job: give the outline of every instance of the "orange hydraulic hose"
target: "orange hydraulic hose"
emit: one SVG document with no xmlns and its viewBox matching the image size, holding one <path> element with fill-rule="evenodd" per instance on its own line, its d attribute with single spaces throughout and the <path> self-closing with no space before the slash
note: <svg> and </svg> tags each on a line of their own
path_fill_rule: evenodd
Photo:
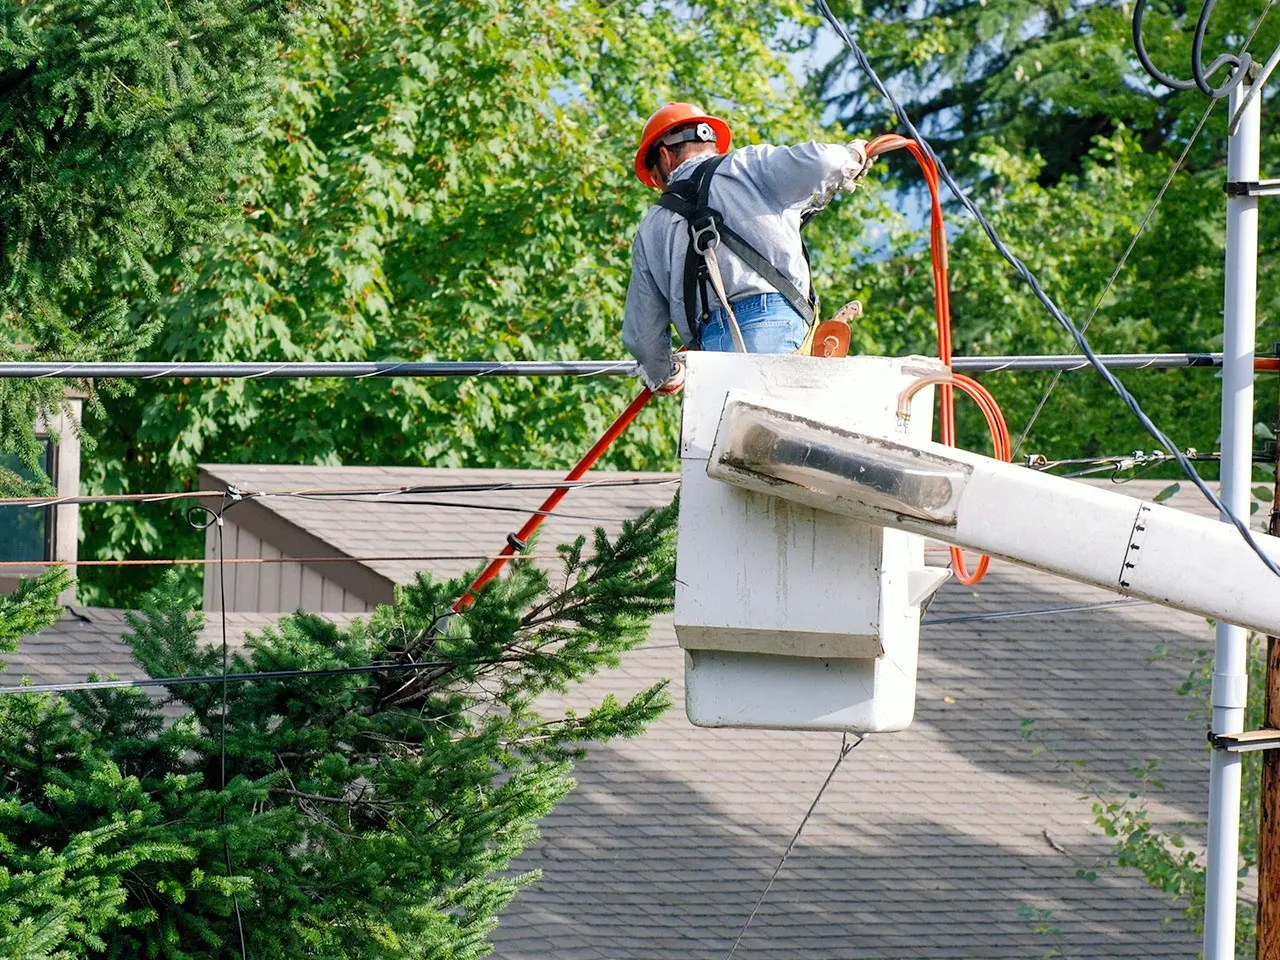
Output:
<svg viewBox="0 0 1280 960">
<path fill-rule="evenodd" d="M 646 388 L 630 403 L 563 479 L 567 482 L 573 482 L 581 479 L 599 459 L 607 449 L 630 424 L 653 396 L 653 391 Z M 500 554 L 491 561 L 456 602 L 451 609 L 456 613 L 470 606 L 476 593 L 499 574 L 502 569 L 517 551 L 510 541 Z M 514 536 L 515 541 L 526 544 L 546 518 L 547 513 L 553 511 L 571 488 L 559 487 L 552 491 L 539 508 L 539 512 L 531 516 Z"/>
<path fill-rule="evenodd" d="M 887 134 L 871 139 L 866 152 L 871 159 L 894 150 L 905 149 L 916 158 L 930 192 L 930 233 L 939 359 L 949 367 L 952 359 L 951 319 L 949 297 L 947 241 L 940 198 L 939 176 L 936 165 L 915 140 L 896 134 Z M 946 445 L 955 446 L 954 389 L 960 389 L 974 399 L 982 410 L 992 433 L 995 457 L 1007 461 L 1011 460 L 1011 444 L 1007 425 L 997 403 L 988 390 L 971 377 L 953 373 L 949 381 L 939 381 L 941 441 Z M 968 585 L 976 584 L 986 575 L 990 561 L 984 554 L 971 574 L 967 568 L 960 548 L 952 547 L 950 552 L 957 579 Z"/>
</svg>

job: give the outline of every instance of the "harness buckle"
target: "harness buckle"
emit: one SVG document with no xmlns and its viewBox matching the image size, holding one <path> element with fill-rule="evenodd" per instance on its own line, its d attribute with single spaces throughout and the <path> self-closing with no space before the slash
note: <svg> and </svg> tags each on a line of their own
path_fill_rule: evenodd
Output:
<svg viewBox="0 0 1280 960">
<path fill-rule="evenodd" d="M 691 242 L 695 252 L 703 256 L 720 245 L 721 239 L 714 216 L 709 214 L 692 221 L 691 228 Z"/>
</svg>

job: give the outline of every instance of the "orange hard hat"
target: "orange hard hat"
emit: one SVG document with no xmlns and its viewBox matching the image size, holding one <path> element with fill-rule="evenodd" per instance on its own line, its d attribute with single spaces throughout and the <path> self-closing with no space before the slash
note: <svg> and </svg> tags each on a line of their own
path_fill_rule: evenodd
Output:
<svg viewBox="0 0 1280 960">
<path fill-rule="evenodd" d="M 657 141 L 675 128 L 702 123 L 708 124 L 714 135 L 718 153 L 722 154 L 728 151 L 731 141 L 731 130 L 724 120 L 707 114 L 693 104 L 681 102 L 673 102 L 667 104 L 652 114 L 643 128 L 635 160 L 635 173 L 643 184 L 660 189 L 660 184 L 649 170 L 646 162 L 649 152 Z"/>
</svg>

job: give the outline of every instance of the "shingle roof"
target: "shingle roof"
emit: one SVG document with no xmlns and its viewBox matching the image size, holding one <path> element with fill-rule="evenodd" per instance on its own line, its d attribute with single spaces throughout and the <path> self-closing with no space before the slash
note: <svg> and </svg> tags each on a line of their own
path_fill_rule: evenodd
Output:
<svg viewBox="0 0 1280 960">
<path fill-rule="evenodd" d="M 1135 871 L 1104 869 L 1107 842 L 1092 822 L 1087 779 L 1108 799 L 1125 795 L 1132 765 L 1161 756 L 1167 791 L 1152 815 L 1165 822 L 1200 818 L 1208 796 L 1204 724 L 1186 719 L 1189 704 L 1173 692 L 1188 670 L 1185 657 L 1213 640 L 1204 621 L 1146 604 L 1027 618 L 937 623 L 923 627 L 916 721 L 906 732 L 874 736 L 848 755 L 735 955 L 743 960 L 843 960 L 847 958 L 1034 958 L 1058 946 L 1070 957 L 1191 957 L 1199 946 L 1177 918 L 1181 907 L 1146 886 Z M 835 735 L 692 728 L 681 709 L 683 664 L 668 617 L 662 619 L 647 646 L 627 657 L 621 671 L 592 679 L 588 692 L 624 694 L 669 677 L 677 706 L 641 738 L 596 748 L 575 773 L 580 785 L 543 823 L 543 840 L 516 865 L 543 871 L 543 879 L 520 896 L 498 928 L 496 955 L 507 960 L 723 960 L 833 761 L 840 741 Z M 929 621 L 967 616 L 980 609 L 1017 610 L 1110 600 L 1114 595 L 999 562 L 976 588 L 947 584 L 929 611 Z M 1022 905 L 1045 911 L 1059 935 L 1039 934 L 1017 913 Z M 1033 719 L 1051 750 L 1023 739 L 1022 720 Z M 1152 662 L 1156 645 L 1169 644 L 1173 656 Z M 1099 870 L 1096 883 L 1076 878 L 1077 870 Z"/>
<path fill-rule="evenodd" d="M 508 533 L 516 531 L 552 490 L 548 488 L 505 491 L 419 494 L 435 503 L 406 505 L 403 497 L 345 499 L 340 501 L 281 497 L 259 499 L 252 502 L 349 556 L 391 556 L 494 555 L 505 546 Z M 202 464 L 202 486 L 232 484 L 249 490 L 359 489 L 506 483 L 551 485 L 564 478 L 561 471 L 387 467 L 347 467 Z M 644 481 L 641 485 L 588 487 L 573 490 L 553 516 L 542 525 L 536 552 L 552 553 L 556 545 L 591 533 L 598 524 L 614 529 L 647 508 L 669 504 L 675 492 L 673 473 L 620 473 L 593 471 L 588 480 L 605 483 Z M 428 569 L 440 577 L 456 577 L 482 563 L 477 559 L 373 562 L 365 565 L 396 583 L 408 582 L 418 570 Z M 252 514 L 237 507 L 227 517 L 253 530 Z"/>
<path fill-rule="evenodd" d="M 123 610 L 99 607 L 71 606 L 54 625 L 37 635 L 24 637 L 17 651 L 0 656 L 6 667 L 0 674 L 0 686 L 18 685 L 24 676 L 39 684 L 80 682 L 95 674 L 103 678 L 142 679 L 147 673 L 134 661 L 125 637 L 129 630 Z M 226 615 L 228 645 L 233 650 L 242 648 L 246 633 L 256 633 L 277 622 L 282 614 L 250 614 L 233 612 Z M 222 617 L 216 612 L 206 615 L 200 639 L 206 644 L 220 645 L 222 636 Z M 327 618 L 342 624 L 349 623 L 353 617 L 345 614 L 325 614 Z"/>
<path fill-rule="evenodd" d="M 848 756 L 735 955 L 743 960 L 843 960 L 847 958 L 1032 958 L 1058 947 L 1071 957 L 1191 957 L 1199 946 L 1177 917 L 1181 908 L 1128 870 L 1105 869 L 1107 841 L 1092 823 L 1089 795 L 1123 796 L 1132 765 L 1161 756 L 1167 788 L 1152 815 L 1163 822 L 1199 820 L 1207 803 L 1205 722 L 1186 718 L 1191 705 L 1173 693 L 1196 650 L 1212 647 L 1212 633 L 1203 620 L 1145 603 L 1026 617 L 974 620 L 972 615 L 1112 601 L 1116 595 L 997 561 L 986 581 L 974 588 L 948 582 L 930 608 L 922 634 L 917 719 L 907 732 L 873 737 Z M 543 822 L 542 839 L 516 866 L 543 870 L 543 880 L 517 897 L 496 932 L 496 956 L 509 960 L 697 960 L 724 957 L 835 757 L 839 739 L 827 734 L 693 729 L 678 705 L 642 737 L 595 748 L 576 771 L 580 786 Z M 271 507 L 353 553 L 420 549 L 424 540 L 437 552 L 489 551 L 522 517 L 425 507 L 388 509 L 282 500 Z M 118 611 L 82 611 L 85 621 L 65 620 L 8 660 L 58 671 L 85 671 L 121 632 Z M 570 696 L 576 705 L 669 678 L 679 704 L 683 666 L 669 618 L 658 618 L 650 642 Z M 566 511 L 622 517 L 670 496 L 669 486 L 577 491 L 564 502 Z M 317 486 L 317 468 L 214 468 L 227 481 L 264 487 Z M 323 478 L 328 485 L 385 485 L 401 472 L 346 467 Z M 440 479 L 530 478 L 524 471 L 432 471 Z M 564 520 L 551 527 L 543 549 L 593 523 Z M 1213 515 L 1186 483 L 1169 504 Z M 1022 736 L 1022 720 L 1031 718 L 1050 749 L 1040 752 Z M 1148 497 L 1168 484 L 1139 480 L 1116 489 Z M 1017 912 L 1023 905 L 1048 912 L 1045 934 Z M 252 626 L 273 618 L 233 613 L 237 626 Z M 1099 870 L 1097 881 L 1078 879 L 1076 870 Z M 1171 655 L 1152 659 L 1162 644 Z"/>
<path fill-rule="evenodd" d="M 67 608 L 58 621 L 40 634 L 23 637 L 16 652 L 0 655 L 6 669 L 0 675 L 0 685 L 17 685 L 25 675 L 37 683 L 59 683 L 83 681 L 92 673 L 115 674 L 128 678 L 144 675 L 132 660 L 123 638 L 127 629 L 124 619 L 124 611 L 105 608 L 73 606 Z"/>
</svg>

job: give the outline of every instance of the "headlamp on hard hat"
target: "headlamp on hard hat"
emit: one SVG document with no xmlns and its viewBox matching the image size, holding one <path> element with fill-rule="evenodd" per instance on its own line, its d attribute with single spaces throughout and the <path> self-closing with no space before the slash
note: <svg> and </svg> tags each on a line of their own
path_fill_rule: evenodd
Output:
<svg viewBox="0 0 1280 960">
<path fill-rule="evenodd" d="M 667 103 L 648 118 L 641 133 L 634 160 L 634 170 L 638 179 L 647 186 L 661 190 L 662 184 L 653 171 L 657 149 L 661 146 L 693 141 L 714 142 L 718 153 L 724 154 L 730 149 L 732 137 L 728 124 L 722 119 L 706 113 L 698 106 L 683 102 Z"/>
<path fill-rule="evenodd" d="M 652 168 L 657 160 L 657 152 L 659 145 L 673 147 L 681 143 L 694 141 L 716 143 L 717 139 L 715 132 L 710 124 L 704 121 L 671 132 L 659 138 L 649 152 L 647 159 L 647 165 Z"/>
</svg>

